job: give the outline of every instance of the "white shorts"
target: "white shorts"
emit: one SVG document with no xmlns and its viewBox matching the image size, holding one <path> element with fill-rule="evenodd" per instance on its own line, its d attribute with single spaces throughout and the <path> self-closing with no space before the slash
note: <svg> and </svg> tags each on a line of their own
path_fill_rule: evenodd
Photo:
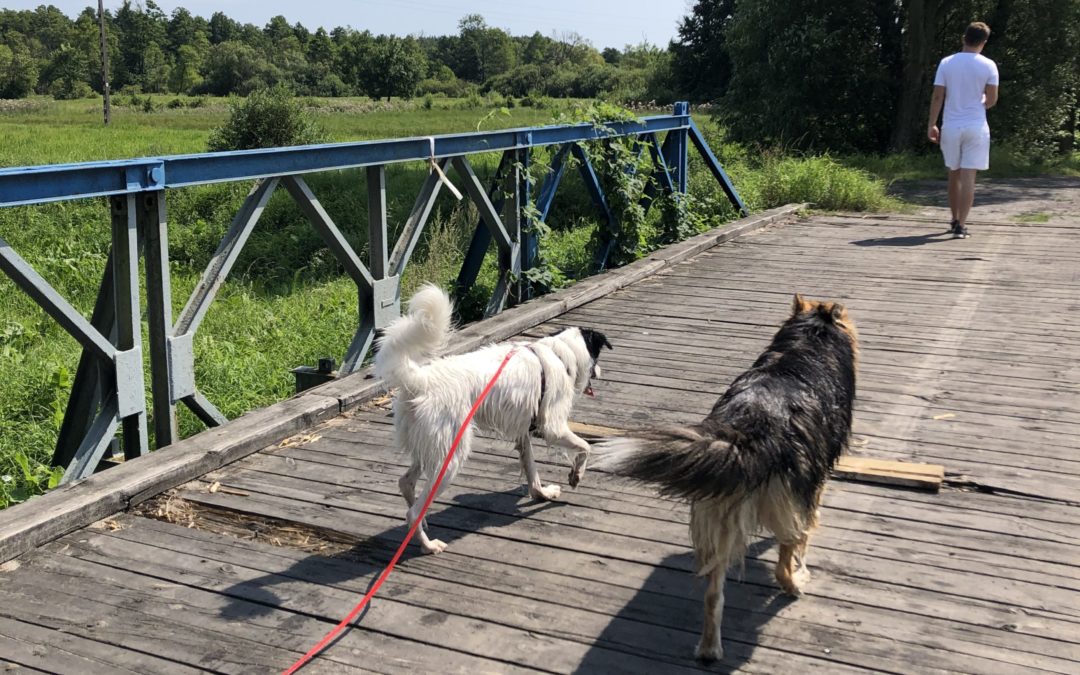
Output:
<svg viewBox="0 0 1080 675">
<path fill-rule="evenodd" d="M 989 168 L 990 131 L 988 125 L 980 126 L 943 128 L 940 133 L 940 145 L 944 158 L 945 165 L 951 170 L 966 169 L 985 170 Z"/>
</svg>

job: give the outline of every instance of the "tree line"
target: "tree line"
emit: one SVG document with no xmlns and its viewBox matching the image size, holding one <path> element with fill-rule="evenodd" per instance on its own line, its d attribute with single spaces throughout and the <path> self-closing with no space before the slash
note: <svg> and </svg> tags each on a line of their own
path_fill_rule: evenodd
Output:
<svg viewBox="0 0 1080 675">
<path fill-rule="evenodd" d="M 577 34 L 513 36 L 476 15 L 463 16 L 454 35 L 401 37 L 345 27 L 312 30 L 276 15 L 263 27 L 237 22 L 219 11 L 206 20 L 180 7 L 167 16 L 152 0 L 142 5 L 125 4 L 106 15 L 112 87 L 151 93 L 242 95 L 280 84 L 301 95 L 399 97 L 427 94 L 463 96 L 492 90 L 507 96 L 600 97 L 620 101 L 711 101 L 733 140 L 801 149 L 875 153 L 925 148 L 923 132 L 934 71 L 939 58 L 958 49 L 963 28 L 972 20 L 986 20 L 993 32 L 984 54 L 998 62 L 1001 75 L 1001 101 L 990 114 L 994 137 L 1035 156 L 1074 151 L 1080 105 L 1080 0 L 697 0 L 679 26 L 678 37 L 665 48 L 644 44 L 599 50 Z M 17 98 L 36 93 L 62 98 L 83 97 L 102 90 L 97 10 L 88 7 L 73 20 L 51 5 L 29 11 L 0 10 L 0 98 Z"/>
<path fill-rule="evenodd" d="M 1080 0 L 698 0 L 680 26 L 679 38 L 671 47 L 674 57 L 675 89 L 695 99 L 722 101 L 720 109 L 734 138 L 816 150 L 882 152 L 927 147 L 924 139 L 930 94 L 938 60 L 961 49 L 961 36 L 967 24 L 977 20 L 990 24 L 992 34 L 983 53 L 998 63 L 1001 79 L 999 105 L 989 112 L 993 136 L 1036 156 L 1073 151 L 1076 143 L 1080 81 Z"/>
<path fill-rule="evenodd" d="M 116 12 L 105 11 L 112 90 L 135 88 L 144 93 L 242 95 L 281 83 L 299 95 L 332 96 L 410 97 L 425 93 L 463 96 L 472 91 L 493 90 L 508 96 L 597 97 L 669 101 L 672 96 L 667 76 L 671 58 L 666 50 L 646 44 L 599 51 L 578 34 L 513 36 L 474 14 L 461 18 L 457 34 L 428 37 L 381 35 L 346 27 L 311 29 L 276 15 L 263 27 L 235 21 L 219 11 L 206 20 L 180 7 L 168 15 L 151 0 L 141 6 L 126 0 Z M 0 98 L 20 98 L 36 93 L 63 99 L 80 98 L 102 90 L 100 41 L 96 8 L 88 7 L 73 20 L 52 5 L 29 11 L 0 10 Z"/>
</svg>

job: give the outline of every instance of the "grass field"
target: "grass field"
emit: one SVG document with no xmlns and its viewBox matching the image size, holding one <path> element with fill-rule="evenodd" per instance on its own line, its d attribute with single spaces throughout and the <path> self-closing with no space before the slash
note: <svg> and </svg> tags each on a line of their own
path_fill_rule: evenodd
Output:
<svg viewBox="0 0 1080 675">
<path fill-rule="evenodd" d="M 356 326 L 356 291 L 283 190 L 274 197 L 196 337 L 197 381 L 204 392 L 228 417 L 289 397 L 293 386 L 290 369 L 328 355 L 341 358 Z M 78 358 L 77 344 L 4 277 L 0 286 L 0 508 L 39 492 L 57 478 L 48 465 Z M 157 98 L 149 105 L 129 105 L 120 95 L 110 127 L 102 127 L 99 102 L 0 101 L 0 167 L 205 151 L 209 132 L 227 117 L 225 101 L 205 101 L 191 108 L 192 99 Z M 0 209 L 0 234 L 81 311 L 89 315 L 106 258 L 109 236 L 107 207 L 101 199 L 23 208 Z M 707 118 L 698 118 L 747 203 L 755 210 L 793 201 L 814 201 L 820 208 L 871 209 L 891 206 L 881 182 L 827 157 L 796 158 L 757 153 L 727 142 Z M 308 100 L 316 119 L 334 141 L 365 140 L 545 124 L 578 105 L 570 101 L 501 111 L 501 104 L 453 101 L 373 103 L 363 99 Z M 174 312 L 179 312 L 250 185 L 228 184 L 178 190 L 168 194 Z M 406 292 L 424 280 L 446 285 L 456 274 L 477 215 L 444 195 L 405 276 Z M 570 281 L 587 273 L 595 214 L 581 183 L 571 176 L 560 189 L 544 248 L 559 275 Z M 308 181 L 328 211 L 363 257 L 366 253 L 366 208 L 362 174 L 354 170 L 315 175 Z M 700 163 L 692 161 L 691 193 L 699 211 L 698 229 L 713 226 L 735 216 Z M 399 228 L 427 171 L 423 164 L 389 167 L 390 223 Z M 483 177 L 493 172 L 497 156 L 480 156 L 472 160 Z M 477 298 L 490 290 L 494 269 L 490 260 L 478 283 Z M 654 230 L 643 229 L 641 252 L 659 244 Z M 182 434 L 192 434 L 202 427 L 186 413 L 181 420 Z"/>
</svg>

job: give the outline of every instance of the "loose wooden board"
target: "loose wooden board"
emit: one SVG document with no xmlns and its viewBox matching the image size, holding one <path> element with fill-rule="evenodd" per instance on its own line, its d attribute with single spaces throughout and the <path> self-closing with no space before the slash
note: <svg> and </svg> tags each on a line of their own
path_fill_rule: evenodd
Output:
<svg viewBox="0 0 1080 675">
<path fill-rule="evenodd" d="M 846 455 L 840 458 L 833 470 L 833 477 L 838 479 L 914 488 L 935 492 L 939 491 L 944 480 L 944 469 L 942 465 L 894 461 Z M 611 427 L 583 423 L 571 422 L 570 426 L 573 431 L 583 437 L 596 439 L 623 435 L 626 431 Z"/>
</svg>

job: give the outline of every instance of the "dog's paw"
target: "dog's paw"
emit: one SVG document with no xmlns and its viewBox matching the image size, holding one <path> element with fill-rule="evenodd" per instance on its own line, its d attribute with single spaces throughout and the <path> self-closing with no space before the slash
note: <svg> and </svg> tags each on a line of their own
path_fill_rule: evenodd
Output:
<svg viewBox="0 0 1080 675">
<path fill-rule="evenodd" d="M 799 592 L 800 596 L 803 588 L 811 581 L 811 574 L 809 568 L 803 565 L 802 567 L 798 568 L 793 575 L 793 581 Z"/>
<path fill-rule="evenodd" d="M 810 570 L 805 567 L 801 567 L 796 570 L 786 579 L 777 579 L 782 589 L 786 594 L 797 598 L 802 596 L 803 592 L 803 588 L 810 580 Z"/>
<path fill-rule="evenodd" d="M 534 499 L 542 501 L 553 501 L 558 499 L 561 494 L 561 488 L 557 485 L 550 485 L 546 486 L 543 486 L 537 489 L 530 489 L 530 494 Z"/>
<path fill-rule="evenodd" d="M 572 488 L 576 488 L 579 484 L 583 476 L 583 472 L 579 471 L 576 469 L 571 469 L 568 476 L 568 485 Z"/>
<path fill-rule="evenodd" d="M 722 646 L 718 639 L 715 644 L 707 644 L 703 642 L 699 644 L 695 652 L 696 658 L 705 663 L 711 663 L 723 659 L 724 654 Z"/>
<path fill-rule="evenodd" d="M 421 544 L 423 551 L 428 554 L 438 554 L 443 552 L 447 549 L 447 544 L 440 540 L 435 539 Z"/>
</svg>

